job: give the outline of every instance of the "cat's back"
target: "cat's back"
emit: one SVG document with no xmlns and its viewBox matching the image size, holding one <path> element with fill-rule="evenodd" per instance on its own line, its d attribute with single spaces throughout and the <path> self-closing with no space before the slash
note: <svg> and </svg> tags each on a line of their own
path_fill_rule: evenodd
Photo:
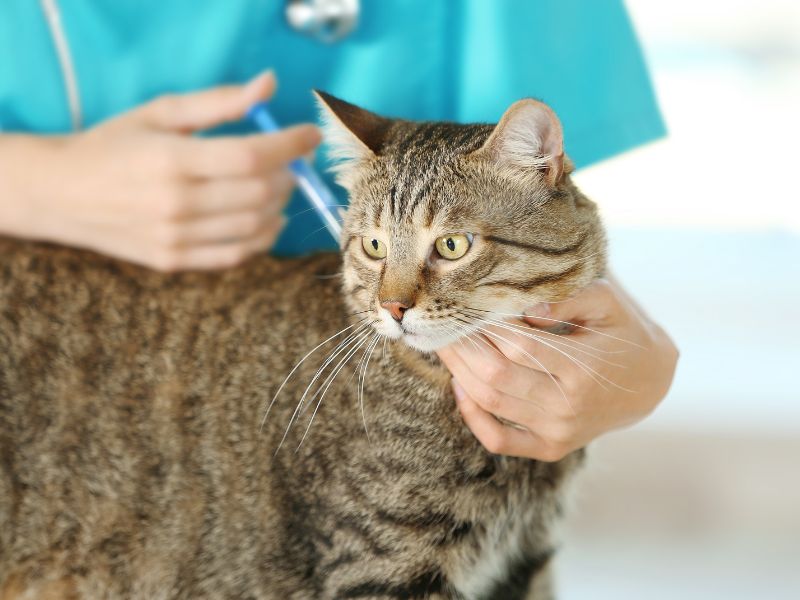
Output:
<svg viewBox="0 0 800 600">
<path fill-rule="evenodd" d="M 52 567 L 60 573 L 73 564 L 103 564 L 112 571 L 108 585 L 137 580 L 136 573 L 153 573 L 160 586 L 178 584 L 156 577 L 158 561 L 198 562 L 192 554 L 212 543 L 223 548 L 221 523 L 253 520 L 269 486 L 255 484 L 266 476 L 255 462 L 258 427 L 263 405 L 300 356 L 345 319 L 339 297 L 339 257 L 332 254 L 288 261 L 261 256 L 227 272 L 162 274 L 82 251 L 0 238 L 0 535 L 0 589 L 5 567 L 30 562 L 31 568 L 62 554 L 65 564 Z M 241 516 L 212 517 L 219 505 L 242 511 Z M 223 488 L 240 500 L 220 500 L 218 490 Z M 148 556 L 140 551 L 148 546 L 160 549 Z M 125 564 L 113 565 L 113 556 L 125 557 Z"/>
<path fill-rule="evenodd" d="M 206 393 L 230 379 L 243 387 L 243 378 L 264 378 L 263 385 L 271 385 L 276 377 L 285 375 L 298 357 L 347 320 L 340 302 L 339 257 L 329 253 L 301 259 L 281 260 L 263 254 L 238 267 L 224 271 L 163 274 L 84 251 L 0 238 L 0 397 L 4 416 L 16 411 L 25 397 L 27 413 L 39 402 L 48 402 L 47 414 L 54 414 L 52 403 L 65 402 L 65 410 L 77 413 L 86 398 L 127 398 L 132 402 L 148 400 L 161 387 L 181 384 L 184 397 L 193 387 Z"/>
</svg>

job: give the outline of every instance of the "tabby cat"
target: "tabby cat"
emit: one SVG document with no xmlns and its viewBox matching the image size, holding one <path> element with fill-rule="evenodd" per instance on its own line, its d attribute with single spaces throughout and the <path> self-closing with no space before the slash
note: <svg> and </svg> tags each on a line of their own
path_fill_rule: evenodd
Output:
<svg viewBox="0 0 800 600">
<path fill-rule="evenodd" d="M 324 94 L 319 94 L 341 183 L 351 195 L 340 251 L 287 261 L 262 255 L 222 273 L 160 274 L 84 251 L 0 238 L 0 598 L 163 599 L 459 598 L 464 599 L 550 598 L 551 525 L 559 512 L 563 483 L 582 459 L 579 451 L 554 464 L 487 453 L 464 425 L 452 397 L 449 374 L 431 351 L 479 331 L 482 314 L 517 314 L 535 302 L 563 300 L 599 276 L 604 269 L 605 237 L 595 206 L 572 185 L 558 118 L 545 104 L 527 98 L 512 105 L 496 126 L 392 120 Z"/>
</svg>

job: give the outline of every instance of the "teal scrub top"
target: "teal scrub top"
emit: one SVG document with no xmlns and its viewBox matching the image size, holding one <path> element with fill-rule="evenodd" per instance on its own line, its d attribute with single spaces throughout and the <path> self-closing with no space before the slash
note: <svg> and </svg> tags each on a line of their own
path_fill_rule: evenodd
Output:
<svg viewBox="0 0 800 600">
<path fill-rule="evenodd" d="M 267 68 L 273 68 L 279 79 L 279 92 L 272 103 L 274 115 L 284 124 L 315 120 L 316 110 L 309 90 L 316 87 L 382 114 L 412 119 L 495 123 L 511 102 L 530 95 L 551 104 L 564 124 L 566 151 L 579 168 L 659 137 L 665 132 L 639 45 L 621 0 L 362 0 L 360 20 L 352 35 L 330 45 L 292 29 L 284 17 L 285 1 L 241 0 L 202 2 L 195 0 L 60 0 L 61 19 L 75 68 L 86 128 L 162 94 L 197 90 L 221 84 L 243 82 Z M 3 0 L 0 4 L 0 132 L 69 133 L 70 116 L 64 83 L 53 41 L 40 3 L 34 0 Z M 296 254 L 336 246 L 303 199 L 295 195 L 286 211 L 291 218 L 275 250 L 278 254 Z"/>
</svg>

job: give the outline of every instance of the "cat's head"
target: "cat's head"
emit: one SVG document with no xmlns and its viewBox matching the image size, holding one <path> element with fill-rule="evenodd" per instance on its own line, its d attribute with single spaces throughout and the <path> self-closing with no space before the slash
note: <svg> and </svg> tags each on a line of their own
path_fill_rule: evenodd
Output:
<svg viewBox="0 0 800 600">
<path fill-rule="evenodd" d="M 595 205 L 581 194 L 569 179 L 570 164 L 564 155 L 561 126 L 553 111 L 543 103 L 528 98 L 512 104 L 497 125 L 412 122 L 385 118 L 323 93 L 319 93 L 328 143 L 336 160 L 337 181 L 348 190 L 350 205 L 345 215 L 341 248 L 344 256 L 343 285 L 349 307 L 374 322 L 375 331 L 422 351 L 433 351 L 477 330 L 481 319 L 518 315 L 537 302 L 564 300 L 598 276 L 604 267 L 606 243 Z"/>
</svg>

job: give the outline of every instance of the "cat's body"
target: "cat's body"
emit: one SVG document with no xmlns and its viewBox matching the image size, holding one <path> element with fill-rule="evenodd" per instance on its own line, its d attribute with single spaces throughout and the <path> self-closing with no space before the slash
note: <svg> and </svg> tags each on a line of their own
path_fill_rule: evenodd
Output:
<svg viewBox="0 0 800 600">
<path fill-rule="evenodd" d="M 452 400 L 444 371 L 410 350 L 394 344 L 376 348 L 365 383 L 363 419 L 354 382 L 338 377 L 297 453 L 311 411 L 303 415 L 275 454 L 296 402 L 276 402 L 262 431 L 259 425 L 267 404 L 288 372 L 311 348 L 349 323 L 338 299 L 340 260 L 334 254 L 284 263 L 263 256 L 223 275 L 162 276 L 82 252 L 3 240 L 0 244 L 0 329 L 4 348 L 0 360 L 0 574 L 22 589 L 52 581 L 73 586 L 87 598 L 288 598 L 405 597 L 459 586 L 495 598 L 494 587 L 511 583 L 519 591 L 524 577 L 544 568 L 552 548 L 545 529 L 557 509 L 555 490 L 568 465 L 496 457 L 487 453 L 463 424 Z M 320 362 L 306 360 L 281 393 L 298 400 Z M 487 533 L 499 539 L 483 558 Z M 294 301 L 285 315 L 275 308 Z"/>
<path fill-rule="evenodd" d="M 384 343 L 375 313 L 389 283 L 392 302 L 423 316 L 424 297 L 403 297 L 399 244 L 379 272 L 361 248 L 353 211 L 345 230 L 344 259 L 330 254 L 287 262 L 261 256 L 223 274 L 161 275 L 78 250 L 0 239 L 0 596 L 7 598 L 549 598 L 550 525 L 559 511 L 561 483 L 581 458 L 578 452 L 554 464 L 491 455 L 464 425 L 452 397 L 449 375 L 433 355 L 419 353 L 398 338 Z M 567 183 L 557 193 L 554 221 L 566 225 L 543 229 L 545 238 L 516 241 L 479 233 L 465 263 L 497 276 L 483 288 L 460 272 L 458 282 L 475 306 L 515 306 L 535 288 L 539 299 L 561 299 L 590 280 L 602 270 L 603 236 L 592 205 Z M 523 269 L 532 286 L 512 281 L 513 252 L 545 254 L 540 271 Z M 296 416 L 298 403 L 325 356 L 352 332 L 352 343 L 317 381 Z M 428 260 L 414 292 L 435 290 L 450 274 Z M 327 374 L 352 348 L 353 358 L 318 402 Z M 440 296 L 430 314 L 444 314 L 459 302 Z M 422 321 L 407 317 L 419 343 L 428 343 Z M 291 371 L 319 343 L 344 329 L 342 334 Z M 372 349 L 368 368 L 354 363 Z M 382 217 L 371 211 L 370 227 L 379 227 Z M 486 305 L 479 292 L 501 299 Z M 566 248 L 542 250 L 543 241 Z M 280 389 L 263 425 L 261 418 Z M 358 383 L 364 368 L 363 396 Z"/>
</svg>

